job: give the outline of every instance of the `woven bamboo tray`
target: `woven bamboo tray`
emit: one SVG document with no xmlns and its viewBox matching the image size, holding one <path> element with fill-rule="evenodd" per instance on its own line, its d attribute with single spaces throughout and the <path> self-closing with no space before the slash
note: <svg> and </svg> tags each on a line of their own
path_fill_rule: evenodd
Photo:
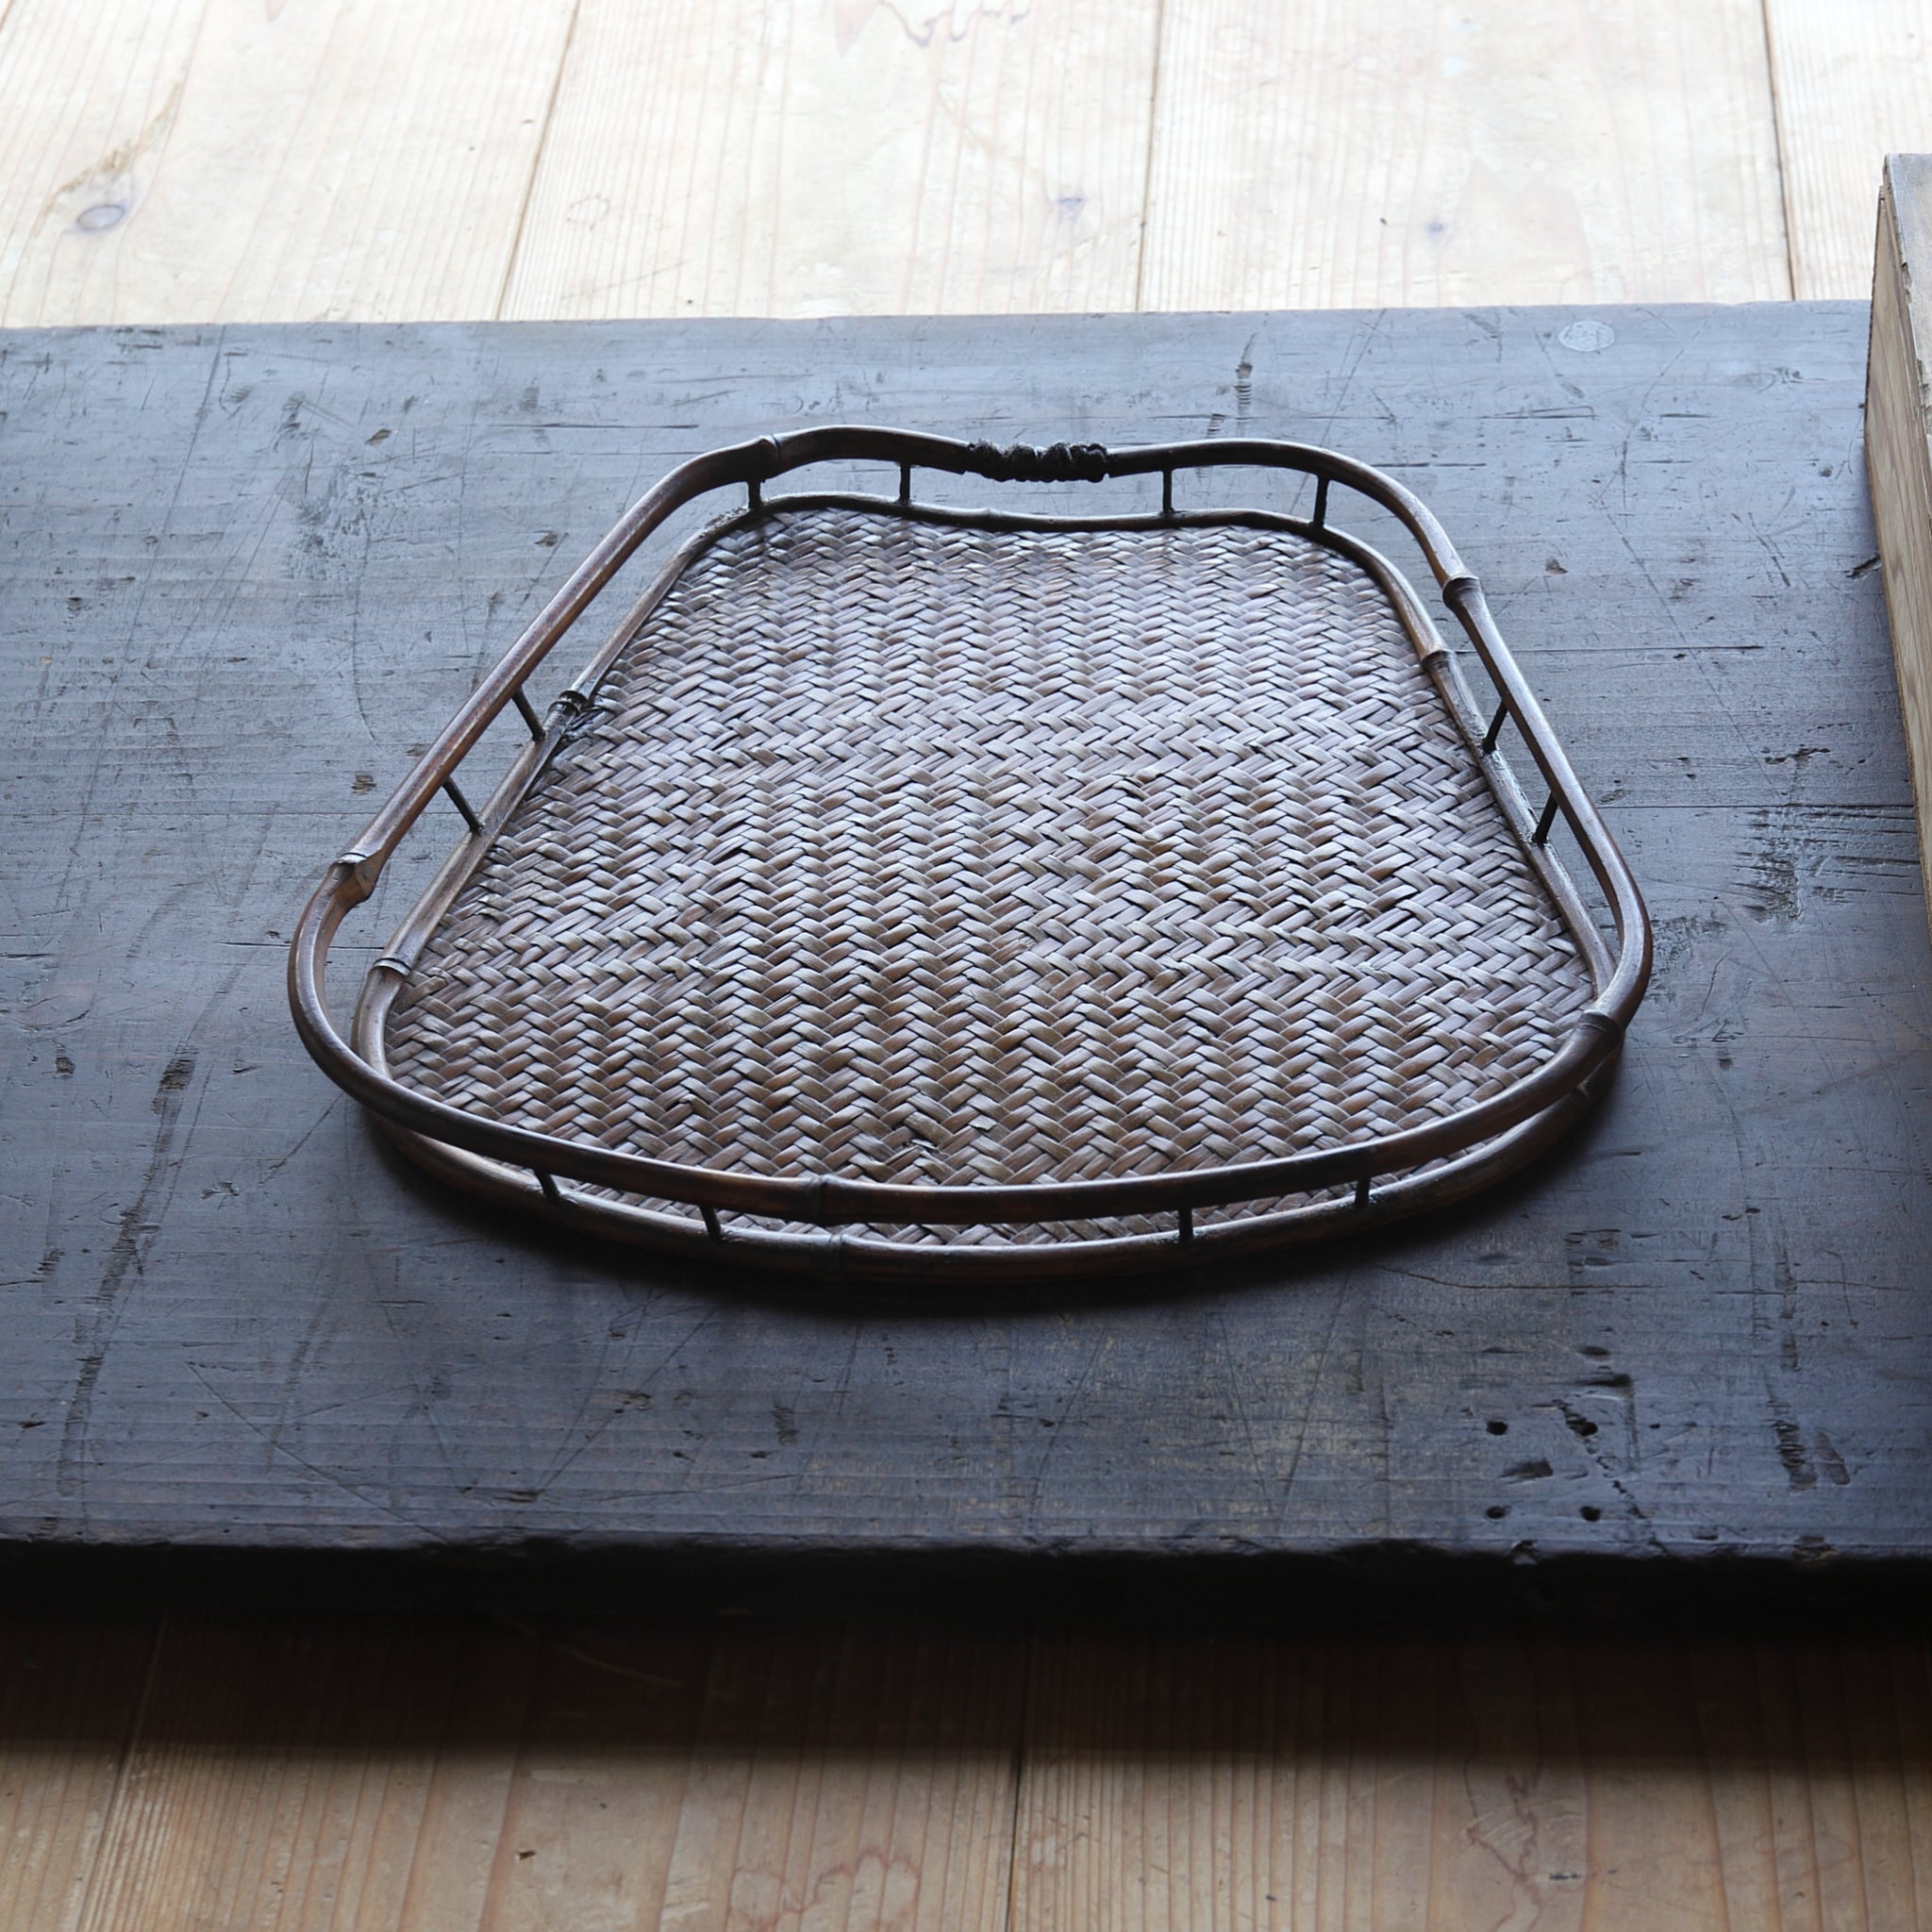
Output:
<svg viewBox="0 0 1932 1932">
<path fill-rule="evenodd" d="M 414 1160 L 455 1183 L 572 1227 L 696 1256 L 899 1280 L 1049 1276 L 1177 1263 L 1369 1228 L 1478 1191 L 1551 1144 L 1592 1101 L 1648 979 L 1651 935 L 1638 889 L 1496 632 L 1480 590 L 1427 508 L 1393 479 L 1328 451 L 1268 441 L 1009 450 L 880 428 L 825 428 L 706 454 L 678 467 L 614 528 L 476 691 L 310 899 L 291 952 L 291 1002 L 308 1050 Z M 367 978 L 348 1039 L 330 1019 L 323 985 L 331 939 L 440 791 L 468 829 Z M 626 559 L 680 506 L 723 488 L 743 499 L 678 551 L 543 716 L 524 684 Z M 1072 485 L 1158 475 L 1162 508 L 1131 515 L 1001 513 L 926 501 L 929 473 Z M 1338 484 L 1391 510 L 1413 535 L 1495 696 L 1481 708 L 1411 589 L 1388 561 L 1328 520 Z M 1313 477 L 1309 513 L 1174 508 L 1175 474 L 1234 464 Z M 457 773 L 494 717 L 514 705 L 529 740 L 485 803 L 471 802 Z M 770 493 L 775 477 L 820 462 L 894 465 L 894 493 Z M 1602 926 L 1548 844 L 1560 816 L 1601 889 Z M 1529 807 L 1500 741 L 1513 724 L 1543 796 Z"/>
</svg>

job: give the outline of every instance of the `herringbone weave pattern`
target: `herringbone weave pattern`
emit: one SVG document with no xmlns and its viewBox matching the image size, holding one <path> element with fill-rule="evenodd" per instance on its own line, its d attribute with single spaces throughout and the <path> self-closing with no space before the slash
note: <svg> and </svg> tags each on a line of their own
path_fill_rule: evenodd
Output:
<svg viewBox="0 0 1932 1932">
<path fill-rule="evenodd" d="M 1558 1045 L 1591 993 L 1587 973 L 1383 595 L 1359 567 L 1307 540 L 1241 528 L 996 533 L 826 509 L 774 514 L 725 536 L 692 563 L 599 691 L 595 714 L 540 783 L 446 918 L 392 1015 L 388 1044 L 397 1076 L 455 1104 L 549 1132 L 701 1165 L 917 1182 L 1035 1181 L 1203 1167 L 1353 1140 L 1447 1115 L 1531 1071 Z"/>
</svg>

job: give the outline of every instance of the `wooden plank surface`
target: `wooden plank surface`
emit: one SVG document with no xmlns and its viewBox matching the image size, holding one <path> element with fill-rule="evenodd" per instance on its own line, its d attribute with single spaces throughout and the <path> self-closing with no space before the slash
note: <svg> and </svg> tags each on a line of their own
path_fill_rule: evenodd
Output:
<svg viewBox="0 0 1932 1932">
<path fill-rule="evenodd" d="M 63 1801 L 84 1759 L 72 1756 L 14 1829 L 34 1849 L 15 1895 L 51 1899 L 50 1874 L 85 1907 L 66 1917 L 8 1921 L 92 1932 L 270 1923 L 281 1932 L 469 1932 L 469 1928 L 825 1927 L 990 1928 L 1005 1924 L 1026 1642 L 1024 1637 L 857 1627 L 655 1624 L 553 1629 L 467 1624 L 253 1624 L 210 1620 L 170 1626 L 133 1735 L 116 1741 L 110 1806 L 96 1801 L 81 1829 L 45 1830 L 38 1814 Z M 82 1644 L 42 1641 L 58 1660 L 81 1660 Z M 133 1664 L 147 1652 L 125 1639 L 112 1655 Z"/>
<path fill-rule="evenodd" d="M 0 19 L 0 319 L 13 323 L 868 312 L 1859 296 L 1867 287 L 1875 175 L 1883 153 L 1929 147 L 1924 0 L 1773 0 L 1700 8 L 1491 5 L 1451 16 L 1410 0 L 1267 10 L 1223 0 L 895 5 L 887 0 L 741 0 L 702 13 L 598 0 L 390 7 L 291 0 L 13 0 Z"/>
<path fill-rule="evenodd" d="M 1932 150 L 1932 10 L 1921 0 L 1837 0 L 1825 7 L 1809 0 L 1765 0 L 1765 19 L 1772 54 L 1793 291 L 1800 299 L 1865 298 L 1872 287 L 1874 216 L 1885 156 Z"/>
<path fill-rule="evenodd" d="M 786 7 L 737 0 L 699 8 L 640 8 L 628 0 L 583 0 L 502 313 L 514 318 L 1120 309 L 1135 307 L 1158 10 L 1154 0 L 1055 0 L 1033 8 L 1000 0 L 812 0 Z"/>
<path fill-rule="evenodd" d="M 1919 1642 L 1765 1643 L 1744 1649 L 1637 1641 L 1483 1641 L 1451 1644 L 1080 1638 L 1038 1659 L 1016 1861 L 1013 1926 L 1066 1932 L 1102 1921 L 1130 1932 L 1213 1926 L 1458 1928 L 1515 1924 L 1624 1932 L 1700 1932 L 1712 1925 L 1878 1927 L 1922 1924 L 1932 1894 L 1924 1831 L 1932 1781 L 1924 1650 Z"/>
<path fill-rule="evenodd" d="M 25 1204 L 1 1269 L 16 1307 L 0 1477 L 15 1557 L 142 1547 L 539 1556 L 714 1572 L 727 1601 L 765 1561 L 763 1589 L 845 1591 L 858 1558 L 1001 1594 L 996 1560 L 1080 1591 L 1081 1558 L 1215 1565 L 1216 1590 L 1363 1589 L 1417 1565 L 1433 1590 L 1585 1598 L 1748 1559 L 1804 1590 L 1926 1552 L 1927 1332 L 1918 1318 L 1932 1007 L 1908 793 L 1857 450 L 1863 313 L 1829 307 L 1566 312 L 417 330 L 130 333 L 12 340 L 1 374 L 9 565 L 0 620 L 20 753 L 5 842 L 18 950 L 7 962 L 6 1189 Z M 683 452 L 837 409 L 1008 440 L 1258 430 L 1332 440 L 1415 481 L 1458 537 L 1653 899 L 1660 968 L 1615 1092 L 1586 1131 L 1521 1182 L 1456 1215 L 1270 1269 L 1088 1302 L 882 1304 L 708 1278 L 513 1229 L 397 1171 L 294 1044 L 281 1000 L 281 942 L 309 878 L 618 507 Z"/>
<path fill-rule="evenodd" d="M 289 1932 L 639 1932 L 668 1924 L 741 1932 L 984 1926 L 1042 1932 L 1085 1928 L 1462 1928 L 1513 1924 L 1692 1932 L 1713 1924 L 1883 1929 L 1923 1924 L 1932 1907 L 1932 1701 L 1923 1636 L 1740 1642 L 1544 1635 L 1440 1640 L 996 1631 L 888 1625 L 174 1621 L 161 1635 L 125 1624 L 15 1630 L 0 1666 L 6 1744 L 0 1878 L 8 1924 L 82 1932 L 261 1924 Z"/>
<path fill-rule="evenodd" d="M 1877 222 L 1877 253 L 1873 289 L 1865 435 L 1868 472 L 1904 724 L 1914 779 L 1922 867 L 1932 849 L 1932 424 L 1926 382 L 1927 355 L 1932 353 L 1932 297 L 1924 279 L 1932 267 L 1932 162 L 1924 157 L 1897 156 L 1887 166 Z"/>
<path fill-rule="evenodd" d="M 132 1740 L 79 1930 L 228 1924 L 237 1910 L 275 1912 L 281 1925 L 475 1925 L 500 1840 L 515 1765 L 510 1741 L 528 1698 L 539 1646 L 498 1635 L 420 1625 L 240 1624 L 216 1621 L 163 1635 L 139 1733 Z"/>
<path fill-rule="evenodd" d="M 1451 16 L 1410 0 L 1267 10 L 1223 0 L 892 5 L 887 0 L 741 0 L 702 13 L 600 0 L 399 8 L 292 0 L 14 0 L 0 15 L 0 314 L 7 323 L 947 311 L 1393 303 L 1859 297 L 1867 289 L 1876 175 L 1883 153 L 1931 148 L 1924 0 L 1773 0 L 1702 8 L 1491 5 Z"/>
<path fill-rule="evenodd" d="M 1166 11 L 1150 183 L 1141 306 L 1156 308 L 1758 299 L 1790 293 L 1761 17 L 1756 0 L 1609 5 L 1585 0 L 1444 8 L 1422 0 L 1342 0 L 1273 8 L 1237 0 L 1195 0 Z"/>
<path fill-rule="evenodd" d="M 119 0 L 75 7 L 67 0 L 16 0 L 0 25 L 0 322 L 179 321 L 493 316 L 502 295 L 573 10 L 573 0 L 485 0 L 485 5 L 397 7 L 374 0 L 318 6 L 304 0 Z"/>
<path fill-rule="evenodd" d="M 1504 0 L 1450 14 L 1411 0 L 1265 9 L 1232 1 L 740 0 L 700 11 L 596 0 L 383 7 L 375 0 L 14 0 L 0 15 L 0 314 L 9 324 L 940 311 L 1536 301 L 1682 300 L 1863 294 L 1878 157 L 1932 143 L 1925 118 L 1924 0 L 1613 7 Z"/>
<path fill-rule="evenodd" d="M 11 1617 L 0 1623 L 0 1924 L 45 1932 L 76 1932 L 92 1907 L 91 1885 L 109 1823 L 120 1801 L 126 1757 L 143 1716 L 161 1619 L 148 1610 L 108 1620 Z"/>
</svg>

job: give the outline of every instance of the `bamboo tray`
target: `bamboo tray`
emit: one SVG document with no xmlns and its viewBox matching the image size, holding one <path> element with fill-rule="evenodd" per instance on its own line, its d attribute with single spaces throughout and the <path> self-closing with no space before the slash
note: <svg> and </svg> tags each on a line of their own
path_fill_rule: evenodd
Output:
<svg viewBox="0 0 1932 1932">
<path fill-rule="evenodd" d="M 1007 449 L 851 426 L 763 440 L 690 459 L 630 509 L 479 687 L 309 900 L 291 951 L 291 1004 L 309 1052 L 415 1161 L 462 1187 L 575 1228 L 691 1256 L 888 1279 L 1047 1277 L 1173 1264 L 1362 1230 L 1474 1192 L 1554 1142 L 1601 1090 L 1648 979 L 1651 934 L 1639 891 L 1498 635 L 1478 586 L 1428 510 L 1394 479 L 1329 451 L 1267 441 Z M 330 941 L 440 791 L 468 829 L 369 974 L 347 1039 L 330 1018 L 323 987 Z M 525 682 L 644 539 L 687 502 L 727 488 L 744 500 L 681 548 L 542 716 Z M 1024 514 L 941 506 L 918 492 L 929 473 L 1069 486 L 1158 475 L 1162 508 L 1130 514 Z M 1407 526 L 1496 696 L 1482 709 L 1414 592 L 1388 560 L 1328 521 L 1331 485 L 1360 492 Z M 1174 508 L 1175 474 L 1234 464 L 1313 477 L 1311 512 Z M 457 774 L 492 720 L 513 705 L 530 737 L 486 803 L 472 804 Z M 892 465 L 895 493 L 768 493 L 773 479 L 822 462 Z M 1560 816 L 1598 885 L 1603 928 L 1549 845 Z M 1500 745 L 1513 724 L 1545 794 L 1532 810 Z"/>
</svg>

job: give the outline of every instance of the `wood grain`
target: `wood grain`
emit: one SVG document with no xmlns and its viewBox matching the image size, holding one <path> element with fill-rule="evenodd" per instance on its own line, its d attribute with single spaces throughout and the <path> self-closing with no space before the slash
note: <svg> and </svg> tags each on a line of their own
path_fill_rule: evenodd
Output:
<svg viewBox="0 0 1932 1932">
<path fill-rule="evenodd" d="M 1925 1724 L 1925 1656 L 1918 1641 L 1695 1646 L 1615 1640 L 1447 1642 L 1104 1640 L 1050 1641 L 1039 1659 L 1016 1854 L 1013 1932 L 1068 1932 L 1101 1922 L 1123 1928 L 1466 1926 L 1509 1924 L 1656 1932 L 1726 1924 L 1878 1928 L 1924 1923 L 1925 1840 L 1912 1841 L 1932 1793 L 1932 1731 Z"/>
<path fill-rule="evenodd" d="M 0 322 L 106 320 L 117 312 L 117 264 L 125 248 L 127 213 L 152 190 L 165 145 L 180 117 L 207 0 L 157 0 L 157 4 L 63 6 L 59 0 L 13 0 L 0 29 Z"/>
<path fill-rule="evenodd" d="M 0 26 L 0 322 L 70 322 L 486 317 L 496 312 L 571 19 L 573 0 L 483 0 L 483 4 L 395 7 L 381 0 L 17 0 Z"/>
<path fill-rule="evenodd" d="M 865 1624 L 727 1629 L 718 1641 L 693 1754 L 693 1772 L 665 1879 L 666 1917 L 698 1927 L 788 1932 L 792 1928 L 906 1927 L 908 1932 L 991 1932 L 1005 1923 L 1026 1655 L 1024 1637 L 995 1632 L 963 1635 L 936 1628 L 904 1630 Z"/>
<path fill-rule="evenodd" d="M 75 1932 L 87 1914 L 89 1887 L 120 1789 L 126 1757 L 142 1714 L 160 1620 L 152 1614 L 115 1619 L 12 1618 L 0 1623 L 0 1924 L 41 1932 Z"/>
<path fill-rule="evenodd" d="M 1887 602 L 1896 680 L 1916 794 L 1921 868 L 1932 858 L 1932 420 L 1928 420 L 1927 358 L 1932 353 L 1932 294 L 1924 280 L 1932 266 L 1932 158 L 1898 155 L 1885 168 L 1872 301 L 1865 440 L 1868 476 Z"/>
<path fill-rule="evenodd" d="M 1448 10 L 1420 0 L 1327 0 L 1271 8 L 1238 0 L 1188 0 L 1166 9 L 1151 169 L 1141 306 L 1158 308 L 1762 299 L 1790 294 L 1765 48 L 1757 0 L 1719 0 L 1687 8 L 1666 0 L 1497 0 Z"/>
<path fill-rule="evenodd" d="M 647 1929 L 661 1924 L 705 1928 L 971 1928 L 998 1926 L 1004 1909 L 1024 1644 L 1012 1641 L 857 1627 L 725 1624 L 716 1632 L 590 1627 L 558 1643 L 517 1754 L 516 1781 L 481 1925 Z"/>
<path fill-rule="evenodd" d="M 583 0 L 502 313 L 514 318 L 1088 309 L 1134 307 L 1155 60 L 1155 0 L 723 0 L 701 8 Z"/>
<path fill-rule="evenodd" d="M 1924 1640 L 1438 1639 L 960 1632 L 936 1625 L 325 1624 L 175 1618 L 156 1655 L 147 1628 L 7 1626 L 0 1710 L 1 1899 L 8 1924 L 82 1932 L 257 1924 L 283 1932 L 635 1932 L 672 1923 L 708 1932 L 873 1932 L 873 1928 L 1329 1928 L 1524 1924 L 1650 1932 L 1720 1924 L 1874 1929 L 1924 1923 L 1932 1902 L 1932 1706 Z"/>
<path fill-rule="evenodd" d="M 738 0 L 701 11 L 602 0 L 496 0 L 466 8 L 303 0 L 16 0 L 0 17 L 0 318 L 11 323 L 939 311 L 1557 300 L 1740 299 L 1862 292 L 1877 157 L 1928 144 L 1923 0 L 1767 0 L 1687 8 L 1506 0 L 1450 15 L 1413 0 L 1256 9 L 1238 1 Z"/>
<path fill-rule="evenodd" d="M 92 1839 L 23 1816 L 39 1897 L 58 1875 L 89 1899 L 75 1932 L 265 1924 L 281 1932 L 642 1932 L 664 1924 L 752 1932 L 996 1927 L 1005 1914 L 1025 1641 L 854 1626 L 601 1625 L 549 1631 L 408 1623 L 260 1624 L 178 1622 L 162 1650 L 141 1736 L 133 1742 L 92 1885 Z"/>
<path fill-rule="evenodd" d="M 213 1619 L 175 1624 L 163 1638 L 141 1733 L 132 1745 L 78 1932 L 115 1932 L 264 1922 L 284 1932 L 312 1927 L 438 1931 L 476 1926 L 498 1853 L 514 1766 L 513 1742 L 541 1653 L 539 1643 L 508 1634 L 426 1624 L 235 1624 Z"/>
<path fill-rule="evenodd" d="M 1920 0 L 1765 0 L 1794 293 L 1801 298 L 1863 298 L 1870 292 L 1874 209 L 1885 156 L 1932 150 L 1932 8 Z"/>
</svg>

